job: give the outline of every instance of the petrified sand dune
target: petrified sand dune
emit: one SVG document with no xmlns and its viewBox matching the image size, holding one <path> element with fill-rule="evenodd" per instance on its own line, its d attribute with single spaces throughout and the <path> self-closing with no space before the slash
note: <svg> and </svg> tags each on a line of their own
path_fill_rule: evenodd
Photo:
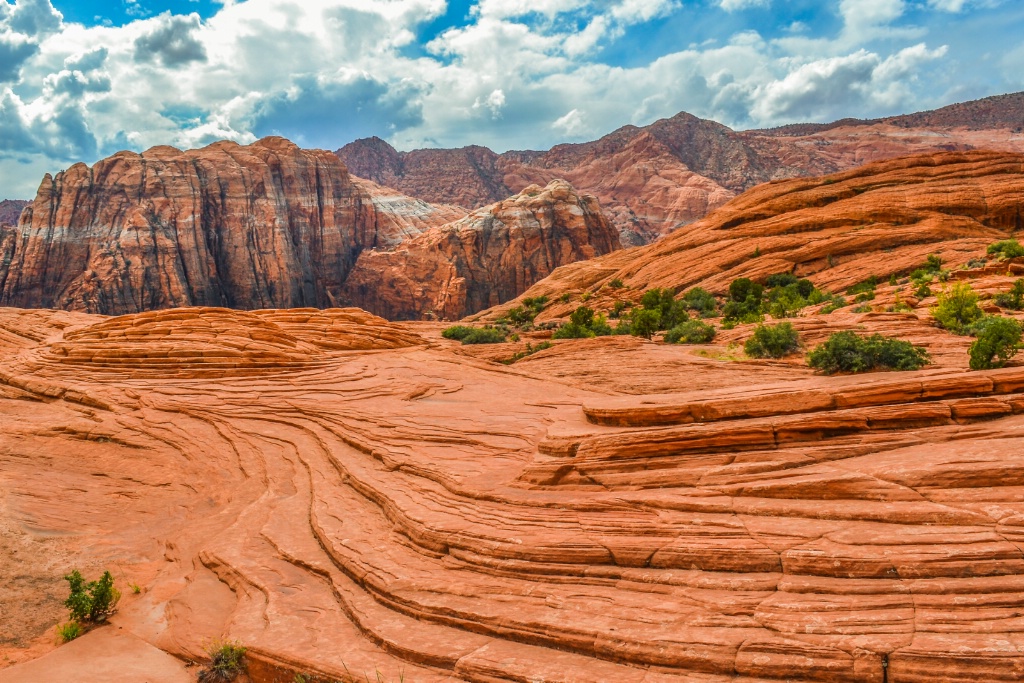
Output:
<svg viewBox="0 0 1024 683">
<path fill-rule="evenodd" d="M 837 292 L 873 276 L 884 279 L 895 273 L 907 273 L 921 265 L 929 254 L 936 253 L 950 266 L 984 254 L 987 245 L 1010 236 L 1024 227 L 1024 155 L 985 151 L 920 155 L 878 162 L 850 171 L 820 178 L 778 181 L 761 185 L 737 198 L 684 231 L 676 232 L 653 244 L 562 267 L 524 293 L 523 297 L 545 295 L 554 298 L 564 293 L 598 289 L 617 278 L 638 292 L 651 287 L 669 287 L 678 291 L 698 285 L 721 294 L 735 278 L 748 277 L 762 280 L 773 273 L 790 272 L 810 279 L 819 287 Z"/>
<path fill-rule="evenodd" d="M 477 360 L 437 335 L 438 325 L 399 326 L 353 311 L 237 311 L 188 309 L 113 318 L 0 309 L 0 466 L 6 515 L 42 548 L 60 538 L 75 565 L 115 568 L 119 583 L 142 585 L 141 595 L 126 594 L 114 625 L 172 654 L 194 659 L 212 637 L 235 638 L 248 645 L 254 681 L 292 680 L 297 672 L 352 682 L 378 671 L 389 681 L 592 681 L 679 682 L 856 681 L 896 681 L 1013 681 L 1024 672 L 1019 606 L 1024 602 L 1024 367 L 966 374 L 964 348 L 944 354 L 926 371 L 826 379 L 793 362 L 730 363 L 696 355 L 691 349 L 616 338 L 563 343 L 511 367 Z M 607 383 L 592 387 L 587 369 L 598 361 L 607 373 L 659 374 L 657 394 L 629 395 Z M 885 316 L 837 317 L 836 326 L 884 329 Z M 577 376 L 546 376 L 546 354 Z M 24 572 L 59 583 L 51 568 L 28 566 Z"/>
</svg>

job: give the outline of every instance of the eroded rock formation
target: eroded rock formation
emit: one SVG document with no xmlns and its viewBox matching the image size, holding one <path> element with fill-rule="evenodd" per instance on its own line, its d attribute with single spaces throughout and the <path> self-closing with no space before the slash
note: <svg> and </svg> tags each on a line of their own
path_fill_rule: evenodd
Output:
<svg viewBox="0 0 1024 683">
<path fill-rule="evenodd" d="M 873 161 L 922 152 L 965 151 L 980 148 L 1024 152 L 1024 92 L 944 107 L 935 111 L 868 121 L 848 119 L 830 124 L 793 125 L 770 130 L 737 132 L 717 123 L 682 113 L 644 127 L 626 126 L 592 143 L 559 145 L 546 152 L 509 152 L 499 155 L 478 146 L 454 150 L 418 150 L 400 153 L 378 138 L 355 141 L 337 152 L 355 174 L 436 203 L 456 203 L 471 209 L 494 202 L 531 184 L 544 184 L 554 178 L 565 178 L 581 191 L 596 195 L 620 233 L 624 245 L 643 244 L 700 218 L 738 194 L 758 184 L 775 179 L 820 175 L 848 169 Z"/>
<path fill-rule="evenodd" d="M 391 319 L 420 319 L 426 316 L 453 320 L 514 298 L 559 266 L 619 250 L 617 232 L 609 225 L 594 197 L 579 196 L 567 182 L 555 180 L 546 187 L 530 186 L 518 195 L 475 212 L 461 220 L 423 233 L 390 251 L 363 251 L 342 291 L 345 299 Z"/>
<path fill-rule="evenodd" d="M 322 308 L 336 304 L 338 291 L 362 249 L 392 245 L 426 228 L 461 216 L 463 212 L 410 199 L 403 204 L 390 192 L 366 183 L 354 184 L 338 157 L 327 152 L 303 150 L 282 138 L 268 138 L 245 147 L 227 141 L 189 152 L 161 146 L 140 154 L 121 152 L 90 167 L 78 164 L 52 178 L 47 174 L 16 232 L 6 232 L 0 245 L 6 257 L 0 263 L 0 301 L 7 305 L 63 308 L 93 312 L 122 313 L 190 305 L 250 308 L 312 306 Z"/>
</svg>

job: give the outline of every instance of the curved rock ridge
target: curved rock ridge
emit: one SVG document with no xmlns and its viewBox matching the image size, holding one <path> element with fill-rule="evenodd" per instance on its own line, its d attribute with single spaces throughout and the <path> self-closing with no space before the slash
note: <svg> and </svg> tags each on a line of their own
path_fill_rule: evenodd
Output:
<svg viewBox="0 0 1024 683">
<path fill-rule="evenodd" d="M 187 308 L 163 310 L 122 316 L 67 331 L 61 340 L 50 345 L 44 357 L 47 362 L 86 367 L 95 372 L 107 371 L 135 375 L 215 378 L 229 374 L 261 372 L 308 367 L 324 360 L 323 351 L 389 349 L 402 348 L 423 343 L 417 335 L 396 328 L 385 320 L 358 309 L 288 309 L 248 312 L 216 308 Z"/>
<path fill-rule="evenodd" d="M 430 317 L 452 320 L 514 298 L 559 266 L 609 253 L 620 248 L 617 233 L 602 214 L 595 197 L 578 194 L 569 183 L 556 179 L 543 188 L 532 184 L 519 194 L 442 227 L 429 230 L 389 251 L 363 251 L 344 287 L 343 296 L 351 302 L 392 319 L 419 319 Z"/>
<path fill-rule="evenodd" d="M 304 150 L 281 138 L 267 138 L 246 147 L 226 141 L 188 152 L 159 146 L 142 154 L 121 152 L 90 167 L 80 163 L 42 182 L 36 199 L 23 214 L 18 231 L 0 234 L 0 304 L 30 307 L 50 307 L 118 314 L 189 305 L 250 309 L 257 308 L 332 307 L 361 249 L 393 245 L 429 226 L 441 225 L 465 213 L 451 207 L 432 207 L 425 202 L 397 197 L 368 183 L 354 184 L 338 157 L 327 152 Z"/>
<path fill-rule="evenodd" d="M 511 367 L 479 360 L 439 336 L 437 324 L 389 325 L 396 331 L 431 338 L 433 343 L 365 351 L 310 350 L 327 317 L 387 326 L 355 311 L 234 312 L 215 309 L 188 309 L 108 319 L 38 311 L 42 339 L 0 359 L 0 477 L 5 482 L 1 521 L 24 529 L 31 548 L 18 571 L 43 585 L 60 585 L 62 572 L 41 562 L 59 539 L 69 566 L 114 567 L 124 595 L 113 625 L 171 654 L 194 661 L 212 638 L 236 639 L 248 647 L 254 683 L 315 677 L 350 682 L 379 673 L 387 680 L 684 683 L 1015 681 L 1024 669 L 1019 613 L 1024 593 L 1024 367 L 968 373 L 963 345 L 924 371 L 830 378 L 814 375 L 798 361 L 723 361 L 684 347 L 617 338 L 564 341 Z M 253 351 L 287 359 L 298 351 L 317 360 L 239 376 L 206 375 L 193 352 L 221 339 L 251 339 Z M 116 376 L 100 361 L 54 362 L 53 353 L 72 348 L 127 348 L 132 354 Z M 600 381 L 600 374 L 653 373 L 662 390 L 632 397 Z M 144 348 L 167 349 L 173 333 L 181 375 L 151 374 Z M 869 315 L 832 320 L 845 329 L 883 330 L 892 319 Z M 0 329 L 22 329 L 26 313 L 0 308 Z M 545 374 L 548 353 L 577 378 Z M 14 620 L 29 610 L 60 608 L 12 603 Z"/>
<path fill-rule="evenodd" d="M 617 252 L 591 261 L 565 266 L 529 289 L 523 296 L 546 295 L 553 299 L 567 292 L 595 291 L 616 278 L 638 292 L 651 287 L 669 287 L 678 291 L 698 285 L 718 293 L 724 293 L 731 281 L 742 276 L 762 280 L 773 273 L 790 272 L 810 279 L 819 287 L 837 292 L 873 276 L 883 280 L 896 273 L 908 273 L 922 264 L 928 255 L 936 252 L 948 267 L 965 263 L 969 258 L 984 255 L 986 245 L 1017 233 L 1024 225 L 1024 154 L 976 151 L 920 155 L 872 163 L 857 169 L 819 178 L 776 181 L 750 190 L 696 224 L 645 247 Z"/>
</svg>

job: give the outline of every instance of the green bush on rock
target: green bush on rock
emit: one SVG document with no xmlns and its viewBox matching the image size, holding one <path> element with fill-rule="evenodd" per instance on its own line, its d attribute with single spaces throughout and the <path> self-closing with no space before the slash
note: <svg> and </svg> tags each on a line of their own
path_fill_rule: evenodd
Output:
<svg viewBox="0 0 1024 683">
<path fill-rule="evenodd" d="M 744 349 L 747 355 L 756 358 L 780 358 L 796 352 L 800 346 L 799 332 L 789 323 L 781 323 L 776 325 L 759 325 L 755 330 L 752 336 L 744 345 Z"/>
<path fill-rule="evenodd" d="M 997 316 L 986 316 L 974 324 L 970 330 L 977 338 L 971 345 L 969 350 L 970 358 L 969 366 L 973 370 L 980 370 L 1001 367 L 1015 355 L 1020 347 L 1022 335 L 1022 324 L 1015 319 Z"/>
<path fill-rule="evenodd" d="M 834 374 L 838 372 L 856 373 L 882 369 L 903 370 L 918 370 L 930 361 L 927 351 L 908 342 L 878 334 L 864 337 L 849 331 L 834 333 L 827 341 L 819 345 L 808 354 L 808 365 L 827 374 Z"/>
</svg>

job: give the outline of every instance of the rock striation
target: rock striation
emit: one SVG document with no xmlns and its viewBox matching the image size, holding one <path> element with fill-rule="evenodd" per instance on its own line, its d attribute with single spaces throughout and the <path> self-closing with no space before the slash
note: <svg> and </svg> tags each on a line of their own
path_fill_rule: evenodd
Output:
<svg viewBox="0 0 1024 683">
<path fill-rule="evenodd" d="M 1024 152 L 1024 94 L 1018 93 L 944 107 L 934 111 L 875 120 L 847 119 L 829 124 L 801 124 L 771 129 L 739 132 L 684 112 L 644 127 L 626 126 L 594 142 L 559 145 L 545 152 L 510 151 L 499 155 L 482 147 L 399 152 L 377 137 L 353 142 L 337 151 L 353 173 L 434 203 L 453 203 L 472 209 L 491 203 L 532 184 L 544 184 L 555 178 L 564 178 L 582 191 L 596 196 L 619 231 L 623 245 L 641 245 L 701 218 L 752 186 L 775 179 L 821 175 L 854 168 L 868 162 L 912 154 L 983 149 Z"/>
<path fill-rule="evenodd" d="M 685 231 L 674 233 L 654 244 L 563 267 L 528 290 L 523 296 L 547 296 L 553 299 L 569 293 L 594 292 L 617 278 L 637 292 L 652 287 L 668 287 L 679 291 L 698 285 L 720 294 L 738 277 L 765 278 L 773 273 L 790 272 L 810 279 L 823 289 L 839 292 L 872 276 L 884 282 L 893 274 L 908 274 L 934 252 L 949 266 L 962 264 L 974 257 L 984 256 L 987 244 L 1015 235 L 1024 225 L 1024 155 L 978 151 L 920 155 L 872 163 L 854 170 L 815 179 L 795 179 L 764 184 L 735 199 Z"/>
<path fill-rule="evenodd" d="M 370 250 L 362 252 L 342 292 L 345 299 L 393 320 L 432 317 L 452 320 L 512 299 L 560 266 L 606 254 L 620 248 L 617 232 L 610 226 L 593 196 L 581 196 L 565 181 L 553 181 L 545 187 L 529 186 L 523 192 L 442 227 L 429 230 L 389 251 Z"/>
<path fill-rule="evenodd" d="M 111 632 L 134 639 L 130 649 L 157 658 L 149 646 L 193 662 L 218 637 L 247 646 L 252 681 L 399 679 L 421 683 L 506 681 L 684 683 L 1015 681 L 1024 669 L 1018 614 L 1024 599 L 1024 367 L 968 373 L 963 345 L 923 371 L 828 378 L 814 375 L 798 361 L 723 361 L 680 347 L 621 337 L 563 341 L 510 367 L 480 360 L 440 337 L 436 323 L 394 324 L 352 310 L 251 312 L 192 308 L 107 318 L 65 312 L 0 309 L 0 443 L 0 523 L 25 535 L 18 553 L 0 555 L 0 570 L 12 566 L 40 592 L 59 583 L 66 567 L 113 568 L 124 595 Z M 103 654 L 82 646 L 11 669 L 13 680 L 47 680 Z M 37 654 L 53 646 L 53 633 L 30 616 L 62 599 L 55 589 L 44 605 L 6 601 L 7 620 L 32 625 Z M 828 317 L 837 328 L 878 331 L 894 321 L 880 316 Z M 648 376 L 647 389 L 623 391 L 604 378 Z M 392 341 L 364 346 L 317 344 L 344 335 Z M 63 565 L 58 571 L 43 562 L 58 541 Z M 0 641 L 0 655 L 17 658 L 20 651 Z"/>
</svg>

